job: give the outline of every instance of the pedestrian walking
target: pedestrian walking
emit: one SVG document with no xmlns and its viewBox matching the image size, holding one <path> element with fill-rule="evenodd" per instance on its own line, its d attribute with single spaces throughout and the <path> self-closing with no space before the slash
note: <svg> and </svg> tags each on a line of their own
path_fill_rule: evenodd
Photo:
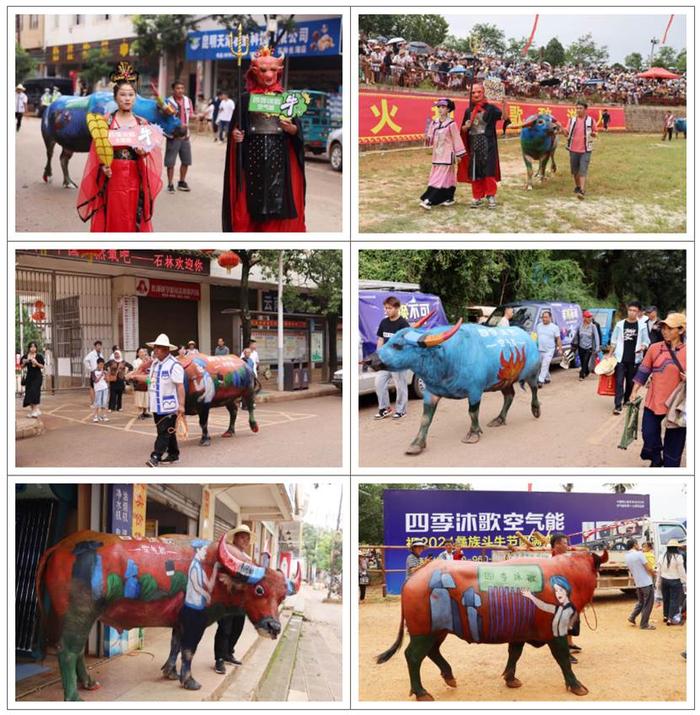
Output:
<svg viewBox="0 0 700 715">
<path fill-rule="evenodd" d="M 657 579 L 657 589 L 661 591 L 663 604 L 663 621 L 669 626 L 682 624 L 683 618 L 682 609 L 687 578 L 682 556 L 679 550 L 682 545 L 677 539 L 670 539 L 666 545 L 666 551 L 659 561 Z"/>
<path fill-rule="evenodd" d="M 635 584 L 637 595 L 637 603 L 627 620 L 635 626 L 638 615 L 640 617 L 640 628 L 646 630 L 654 630 L 655 626 L 649 623 L 654 601 L 654 589 L 653 572 L 648 563 L 636 540 L 631 537 L 627 542 L 627 552 L 625 556 L 625 562 Z"/>
<path fill-rule="evenodd" d="M 650 305 L 643 310 L 646 318 L 647 332 L 648 332 L 650 344 L 652 344 L 663 341 L 663 337 L 660 324 L 658 317 L 658 310 L 656 306 Z"/>
<path fill-rule="evenodd" d="M 547 310 L 542 312 L 541 321 L 537 326 L 536 330 L 538 349 L 540 354 L 541 366 L 538 378 L 538 386 L 540 387 L 551 382 L 551 378 L 549 369 L 552 360 L 556 352 L 562 350 L 562 346 L 559 327 L 552 320 L 551 312 Z"/>
<path fill-rule="evenodd" d="M 99 357 L 96 362 L 96 369 L 91 372 L 91 381 L 94 391 L 93 416 L 92 423 L 103 422 L 108 422 L 109 418 L 104 414 L 108 404 L 109 389 L 108 378 L 108 374 L 105 368 L 105 363 L 104 358 Z"/>
<path fill-rule="evenodd" d="M 148 391 L 146 389 L 140 390 L 134 389 L 134 405 L 137 410 L 139 420 L 144 420 L 151 416 L 148 411 L 149 403 Z M 137 352 L 137 356 L 134 361 L 132 369 L 137 370 L 149 360 L 149 357 L 146 348 L 141 347 Z"/>
<path fill-rule="evenodd" d="M 407 370 L 394 371 L 380 370 L 375 377 L 375 391 L 377 395 L 379 408 L 374 419 L 381 419 L 393 415 L 393 419 L 400 419 L 406 415 L 408 399 Z M 400 314 L 401 302 L 394 296 L 388 296 L 383 303 L 385 317 L 380 323 L 377 330 L 377 351 L 381 348 L 387 340 L 400 330 L 410 327 L 409 322 Z M 392 411 L 388 387 L 390 378 L 393 380 L 396 391 L 396 409 Z"/>
<path fill-rule="evenodd" d="M 145 464 L 149 467 L 156 467 L 162 463 L 177 463 L 179 459 L 179 448 L 177 440 L 177 420 L 180 415 L 184 417 L 185 407 L 184 374 L 183 367 L 170 353 L 178 348 L 171 344 L 166 334 L 160 334 L 154 341 L 145 344 L 153 349 L 153 358 L 148 377 L 129 372 L 127 379 L 142 381 L 148 385 L 150 411 L 153 415 L 157 431 L 157 435 L 152 452 Z"/>
<path fill-rule="evenodd" d="M 229 129 L 235 106 L 235 102 L 224 92 L 222 94 L 216 121 L 218 128 L 218 138 L 220 142 L 224 143 L 228 136 Z"/>
<path fill-rule="evenodd" d="M 253 373 L 257 379 L 260 359 L 257 349 L 257 343 L 255 339 L 250 339 L 248 344 L 241 354 L 241 358 L 247 360 L 253 369 Z"/>
<path fill-rule="evenodd" d="M 52 103 L 52 97 L 50 89 L 46 87 L 40 99 L 40 105 L 39 116 L 43 118 L 43 114 L 46 110 Z"/>
<path fill-rule="evenodd" d="M 121 411 L 123 395 L 126 386 L 125 379 L 127 372 L 133 369 L 133 366 L 125 361 L 120 350 L 115 349 L 112 357 L 105 366 L 108 374 L 109 391 L 109 402 L 108 407 L 110 412 L 116 412 Z"/>
<path fill-rule="evenodd" d="M 238 608 L 235 612 L 219 620 L 217 626 L 214 643 L 215 671 L 220 674 L 226 674 L 225 664 L 242 665 L 241 661 L 235 657 L 235 647 L 245 626 L 246 613 L 243 608 Z M 250 550 L 251 534 L 250 528 L 246 524 L 241 524 L 230 533 L 230 543 L 237 549 L 248 555 Z M 227 582 L 221 576 L 222 581 Z"/>
<path fill-rule="evenodd" d="M 673 137 L 673 133 L 675 122 L 675 117 L 671 111 L 664 112 L 663 127 L 662 141 L 668 138 L 669 143 Z"/>
<path fill-rule="evenodd" d="M 218 356 L 229 355 L 230 351 L 223 338 L 219 337 L 217 340 L 217 344 L 215 348 L 214 354 Z"/>
<path fill-rule="evenodd" d="M 175 80 L 171 85 L 172 95 L 166 99 L 166 103 L 175 113 L 180 120 L 182 132 L 176 136 L 168 137 L 166 134 L 166 144 L 165 163 L 168 185 L 168 193 L 175 193 L 174 178 L 175 167 L 178 157 L 180 160 L 180 169 L 177 190 L 187 192 L 191 190 L 186 181 L 187 172 L 192 163 L 192 152 L 190 138 L 189 123 L 194 111 L 190 98 L 185 95 L 185 84 L 180 80 Z"/>
<path fill-rule="evenodd" d="M 580 364 L 579 379 L 581 382 L 590 374 L 595 366 L 595 358 L 600 348 L 600 337 L 599 332 L 593 322 L 593 316 L 591 312 L 587 310 L 583 312 L 583 322 L 578 327 L 574 335 L 572 342 L 573 349 L 578 351 Z"/>
<path fill-rule="evenodd" d="M 606 133 L 608 130 L 609 125 L 611 117 L 609 113 L 607 108 L 605 108 L 602 113 L 601 117 L 603 124 L 603 128 Z"/>
<path fill-rule="evenodd" d="M 650 460 L 650 467 L 680 467 L 686 440 L 685 407 L 686 361 L 686 346 L 684 341 L 686 326 L 686 317 L 679 313 L 670 313 L 660 325 L 664 341 L 650 345 L 635 375 L 630 399 L 634 399 L 643 385 L 650 383 L 645 398 L 642 422 L 643 447 L 640 457 L 644 460 Z M 682 415 L 682 423 L 674 416 L 668 415 L 671 409 Z M 664 419 L 667 426 L 662 434 Z"/>
<path fill-rule="evenodd" d="M 217 121 L 219 108 L 222 100 L 223 94 L 222 90 L 217 90 L 215 97 L 211 101 L 211 123 L 212 129 L 214 136 L 214 143 L 218 142 L 218 128 Z"/>
<path fill-rule="evenodd" d="M 23 407 L 29 407 L 29 417 L 36 418 L 42 414 L 39 408 L 41 400 L 41 389 L 43 381 L 43 372 L 45 364 L 44 356 L 38 352 L 38 344 L 34 341 L 30 341 L 27 346 L 26 352 L 20 357 L 20 365 L 23 371 L 23 375 L 21 379 L 21 383 L 24 387 L 24 392 Z"/>
<path fill-rule="evenodd" d="M 20 131 L 22 122 L 28 103 L 28 98 L 26 92 L 26 88 L 21 84 L 17 84 L 15 92 L 15 110 L 16 132 Z"/>
<path fill-rule="evenodd" d="M 576 104 L 576 114 L 569 121 L 567 129 L 568 138 L 567 143 L 567 148 L 569 152 L 571 172 L 574 178 L 575 184 L 574 193 L 578 199 L 583 200 L 585 195 L 587 176 L 593 148 L 593 140 L 597 135 L 596 124 L 593 118 L 587 114 L 588 104 L 580 99 Z"/>
<path fill-rule="evenodd" d="M 616 324 L 611 337 L 611 342 L 608 354 L 614 355 L 617 361 L 615 372 L 616 390 L 615 394 L 613 414 L 618 415 L 622 413 L 622 407 L 629 404 L 633 387 L 633 378 L 645 351 L 649 345 L 649 337 L 645 325 L 639 321 L 641 305 L 638 301 L 631 301 L 627 307 L 627 317 Z"/>
<path fill-rule="evenodd" d="M 91 351 L 87 353 L 83 361 L 88 376 L 89 382 L 90 406 L 94 406 L 94 388 L 91 377 L 93 371 L 97 369 L 97 360 L 101 357 L 104 361 L 104 356 L 102 352 L 102 341 L 96 340 Z"/>
<path fill-rule="evenodd" d="M 360 552 L 358 563 L 358 572 L 359 582 L 360 600 L 361 602 L 365 600 L 366 591 L 367 587 L 370 583 L 369 566 L 369 561 L 367 555 Z"/>
</svg>

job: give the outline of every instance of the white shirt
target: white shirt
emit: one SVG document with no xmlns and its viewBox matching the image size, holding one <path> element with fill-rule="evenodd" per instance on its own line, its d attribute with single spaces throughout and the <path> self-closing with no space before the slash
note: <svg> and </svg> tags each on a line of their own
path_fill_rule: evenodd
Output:
<svg viewBox="0 0 700 715">
<path fill-rule="evenodd" d="M 498 321 L 497 327 L 508 327 L 510 326 L 509 319 L 504 316 Z"/>
<path fill-rule="evenodd" d="M 148 389 L 149 395 L 149 408 L 152 413 L 159 415 L 177 413 L 179 406 L 177 391 L 177 384 L 184 384 L 184 369 L 172 355 L 168 355 L 163 361 L 155 359 L 151 366 L 149 376 L 150 380 Z"/>
<path fill-rule="evenodd" d="M 106 371 L 104 370 L 99 371 L 95 370 L 94 373 L 95 380 L 93 385 L 95 392 L 105 391 L 109 389 L 106 379 Z"/>
<path fill-rule="evenodd" d="M 231 98 L 221 101 L 219 107 L 219 111 L 217 115 L 217 124 L 223 122 L 230 122 L 235 108 L 235 103 Z"/>
<path fill-rule="evenodd" d="M 666 553 L 657 562 L 658 575 L 660 578 L 671 579 L 671 580 L 680 579 L 682 583 L 686 583 L 686 573 L 683 564 L 683 560 L 681 555 L 677 554 L 671 557 L 670 565 L 667 565 Z"/>
<path fill-rule="evenodd" d="M 97 359 L 104 356 L 100 353 L 93 349 L 85 356 L 84 360 L 84 364 L 89 374 L 90 373 L 97 369 Z"/>
<path fill-rule="evenodd" d="M 253 371 L 255 376 L 257 377 L 258 371 L 259 359 L 259 355 L 256 348 L 255 350 L 251 350 L 250 356 L 248 358 L 252 363 Z M 241 358 L 245 358 L 245 353 L 241 353 Z"/>
<path fill-rule="evenodd" d="M 24 113 L 28 102 L 28 96 L 23 92 L 16 92 L 15 96 L 16 98 L 16 113 Z"/>
</svg>

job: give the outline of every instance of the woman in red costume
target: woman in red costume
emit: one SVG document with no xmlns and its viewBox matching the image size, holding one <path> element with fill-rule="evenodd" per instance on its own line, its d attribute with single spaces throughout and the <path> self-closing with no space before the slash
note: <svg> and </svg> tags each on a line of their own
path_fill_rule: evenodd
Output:
<svg viewBox="0 0 700 715">
<path fill-rule="evenodd" d="M 246 77 L 246 90 L 234 112 L 229 131 L 222 206 L 222 226 L 224 232 L 305 232 L 305 200 L 304 147 L 301 124 L 298 118 L 286 119 L 249 110 L 251 95 L 281 93 L 285 91 L 280 82 L 285 57 L 275 57 L 268 48 L 264 48 L 253 56 Z"/>
<path fill-rule="evenodd" d="M 80 218 L 85 222 L 91 220 L 90 232 L 152 232 L 152 218 L 155 199 L 162 187 L 162 154 L 159 146 L 146 153 L 143 149 L 129 146 L 113 146 L 113 160 L 109 166 L 102 162 L 93 139 L 79 192 L 77 207 Z M 109 77 L 115 83 L 113 89 L 117 110 L 104 116 L 109 129 L 123 129 L 150 124 L 146 120 L 135 115 L 132 110 L 136 100 L 136 83 L 139 76 L 128 63 L 120 63 L 118 70 Z"/>
</svg>

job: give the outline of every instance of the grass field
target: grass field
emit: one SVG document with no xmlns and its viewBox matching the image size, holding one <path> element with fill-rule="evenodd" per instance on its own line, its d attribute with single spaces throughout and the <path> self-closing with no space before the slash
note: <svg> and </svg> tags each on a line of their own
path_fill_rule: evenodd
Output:
<svg viewBox="0 0 700 715">
<path fill-rule="evenodd" d="M 586 199 L 580 202 L 574 195 L 568 152 L 561 145 L 555 154 L 559 171 L 543 184 L 536 182 L 532 191 L 525 191 L 526 173 L 517 136 L 498 141 L 503 179 L 499 185 L 497 210 L 469 209 L 471 190 L 468 184 L 458 184 L 455 205 L 426 211 L 419 206 L 419 198 L 425 189 L 430 169 L 430 149 L 425 148 L 360 153 L 360 231 L 375 233 L 605 233 L 681 233 L 686 231 L 686 141 L 661 142 L 659 135 L 639 134 L 599 134 L 595 144 L 589 171 Z"/>
</svg>

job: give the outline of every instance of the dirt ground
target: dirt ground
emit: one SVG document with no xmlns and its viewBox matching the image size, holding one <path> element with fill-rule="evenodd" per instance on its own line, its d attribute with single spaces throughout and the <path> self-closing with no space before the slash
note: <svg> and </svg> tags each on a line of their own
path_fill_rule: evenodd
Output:
<svg viewBox="0 0 700 715">
<path fill-rule="evenodd" d="M 594 597 L 594 611 L 589 608 L 582 619 L 581 635 L 574 640 L 583 649 L 577 656 L 579 663 L 573 666 L 576 676 L 590 691 L 586 697 L 578 697 L 566 691 L 561 673 L 548 648 L 536 649 L 527 645 L 518 664 L 517 676 L 524 683 L 520 689 L 508 689 L 500 677 L 507 660 L 507 645 L 469 645 L 454 636 L 448 636 L 440 650 L 452 666 L 458 685 L 454 690 L 444 683 L 433 663 L 426 659 L 421 670 L 423 685 L 438 702 L 485 701 L 566 701 L 583 705 L 591 701 L 684 701 L 686 697 L 686 662 L 681 654 L 686 648 L 686 626 L 668 627 L 663 623 L 660 608 L 655 608 L 651 618 L 657 629 L 644 632 L 626 621 L 635 599 L 618 591 Z M 363 701 L 409 701 L 409 678 L 403 651 L 408 642 L 407 634 L 399 652 L 387 663 L 378 666 L 373 659 L 395 641 L 400 618 L 400 602 L 398 597 L 382 599 L 379 589 L 370 589 L 359 610 L 359 699 Z"/>
</svg>

